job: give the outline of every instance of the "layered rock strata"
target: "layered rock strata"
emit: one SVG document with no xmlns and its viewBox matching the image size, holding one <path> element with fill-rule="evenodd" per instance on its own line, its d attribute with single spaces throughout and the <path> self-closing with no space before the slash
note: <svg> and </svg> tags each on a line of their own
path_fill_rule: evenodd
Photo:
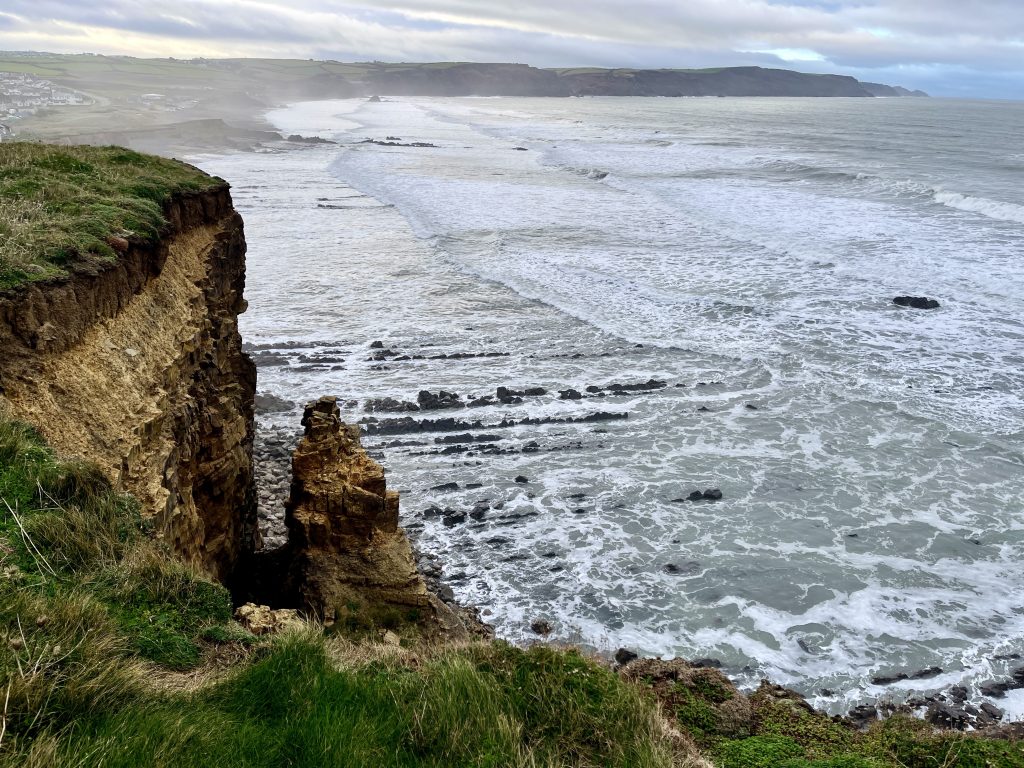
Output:
<svg viewBox="0 0 1024 768">
<path fill-rule="evenodd" d="M 281 604 L 297 606 L 327 622 L 364 613 L 369 616 L 396 609 L 401 620 L 420 625 L 428 634 L 442 634 L 448 638 L 487 633 L 473 613 L 447 606 L 427 589 L 404 531 L 399 526 L 399 495 L 387 489 L 384 469 L 367 455 L 360 443 L 358 427 L 343 424 L 335 397 L 324 397 L 306 406 L 302 422 L 305 432 L 293 455 L 291 492 L 286 507 L 287 545 L 257 561 L 251 584 L 259 597 Z"/>
<path fill-rule="evenodd" d="M 0 294 L 0 398 L 14 416 L 35 425 L 59 452 L 84 458 L 101 466 L 115 483 L 138 497 L 145 515 L 178 554 L 217 578 L 230 583 L 237 564 L 258 545 L 252 463 L 255 368 L 242 350 L 236 317 L 247 307 L 243 298 L 245 245 L 242 220 L 234 210 L 226 184 L 206 192 L 178 194 L 164 208 L 168 224 L 156 242 L 128 238 L 118 260 L 79 264 L 70 276 Z"/>
</svg>

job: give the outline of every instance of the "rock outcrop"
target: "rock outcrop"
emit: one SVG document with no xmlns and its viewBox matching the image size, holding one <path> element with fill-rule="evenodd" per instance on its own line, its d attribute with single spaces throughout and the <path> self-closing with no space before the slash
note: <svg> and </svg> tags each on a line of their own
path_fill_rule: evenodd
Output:
<svg viewBox="0 0 1024 768">
<path fill-rule="evenodd" d="M 29 285 L 0 295 L 0 399 L 14 416 L 35 425 L 60 453 L 83 458 L 99 465 L 118 486 L 135 495 L 158 532 L 178 554 L 229 585 L 238 564 L 258 545 L 252 463 L 255 367 L 242 350 L 236 317 L 247 307 L 243 298 L 245 244 L 241 217 L 233 209 L 226 183 L 207 192 L 177 194 L 165 207 L 166 227 L 154 242 L 132 237 L 116 261 L 81 261 L 67 278 Z"/>
<path fill-rule="evenodd" d="M 408 540 L 398 526 L 399 494 L 387 490 L 383 468 L 371 459 L 360 446 L 358 428 L 342 424 L 335 398 L 325 397 L 307 406 L 302 421 L 305 433 L 294 453 L 291 496 L 286 508 L 286 523 L 301 605 L 329 621 L 347 605 L 387 605 L 425 611 L 430 607 L 426 587 L 418 572 Z"/>
<path fill-rule="evenodd" d="M 328 623 L 348 618 L 371 619 L 386 612 L 396 612 L 396 620 L 417 625 L 429 636 L 461 637 L 487 632 L 472 612 L 447 605 L 427 589 L 406 535 L 399 525 L 399 495 L 387 489 L 384 469 L 367 455 L 360 444 L 358 427 L 343 424 L 335 397 L 324 397 L 306 406 L 302 422 L 305 432 L 293 455 L 291 493 L 286 508 L 287 544 L 276 551 L 256 556 L 247 587 L 253 598 L 280 606 L 297 607 Z"/>
</svg>

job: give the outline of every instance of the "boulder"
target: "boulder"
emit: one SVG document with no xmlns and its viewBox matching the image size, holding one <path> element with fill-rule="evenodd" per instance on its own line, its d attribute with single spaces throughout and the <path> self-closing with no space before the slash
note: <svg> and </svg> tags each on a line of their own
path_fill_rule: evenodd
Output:
<svg viewBox="0 0 1024 768">
<path fill-rule="evenodd" d="M 940 304 L 937 300 L 926 297 L 908 296 L 898 296 L 893 299 L 893 303 L 899 306 L 917 309 L 932 309 L 939 308 Z"/>
<path fill-rule="evenodd" d="M 272 609 L 268 606 L 251 603 L 247 603 L 235 610 L 234 617 L 246 630 L 255 635 L 263 635 L 275 633 L 290 629 L 301 628 L 304 624 L 295 609 Z"/>
</svg>

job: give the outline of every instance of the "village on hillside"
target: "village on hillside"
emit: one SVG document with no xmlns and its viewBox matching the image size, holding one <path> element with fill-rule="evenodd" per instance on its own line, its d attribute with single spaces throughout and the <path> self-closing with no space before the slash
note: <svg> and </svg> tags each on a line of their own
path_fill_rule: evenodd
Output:
<svg viewBox="0 0 1024 768">
<path fill-rule="evenodd" d="M 92 103 L 92 99 L 82 93 L 56 85 L 52 82 L 22 73 L 0 72 L 0 141 L 8 139 L 14 134 L 13 122 L 21 118 L 35 114 L 41 109 L 49 107 L 84 105 Z"/>
</svg>

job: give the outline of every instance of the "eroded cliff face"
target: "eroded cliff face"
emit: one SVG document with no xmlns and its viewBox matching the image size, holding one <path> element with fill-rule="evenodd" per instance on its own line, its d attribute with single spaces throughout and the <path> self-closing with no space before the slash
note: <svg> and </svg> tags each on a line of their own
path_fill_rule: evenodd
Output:
<svg viewBox="0 0 1024 768">
<path fill-rule="evenodd" d="M 238 564 L 258 545 L 252 463 L 255 368 L 242 349 L 236 318 L 246 307 L 243 297 L 245 244 L 242 225 L 225 185 L 212 191 L 176 196 L 166 207 L 168 226 L 157 244 L 129 240 L 111 243 L 122 250 L 118 262 L 79 266 L 69 278 L 0 294 L 0 396 L 14 416 L 35 425 L 57 451 L 95 462 L 121 487 L 135 495 L 158 532 L 180 556 L 229 584 Z"/>
<path fill-rule="evenodd" d="M 418 570 L 409 541 L 399 525 L 399 495 L 387 490 L 384 469 L 366 454 L 360 443 L 358 427 L 343 424 L 335 397 L 323 397 L 307 405 L 302 421 L 305 432 L 293 455 L 291 495 L 286 507 L 287 545 L 256 557 L 244 586 L 249 596 L 272 604 L 299 608 L 328 623 L 357 614 L 393 610 L 405 621 L 417 625 L 425 637 L 453 638 L 490 635 L 490 628 L 481 623 L 473 610 L 445 604 L 429 590 Z"/>
</svg>

